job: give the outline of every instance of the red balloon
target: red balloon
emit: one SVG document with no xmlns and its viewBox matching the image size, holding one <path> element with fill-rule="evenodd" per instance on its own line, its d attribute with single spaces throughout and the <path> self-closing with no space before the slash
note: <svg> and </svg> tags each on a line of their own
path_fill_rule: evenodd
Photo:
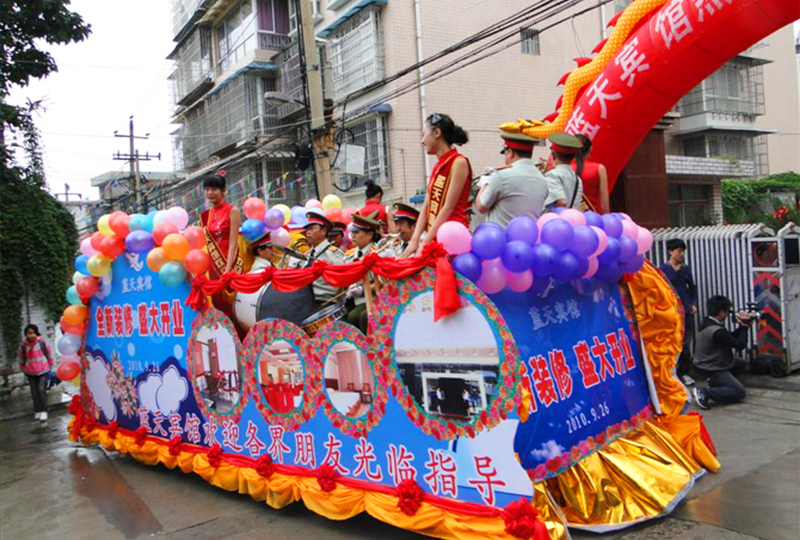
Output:
<svg viewBox="0 0 800 540">
<path fill-rule="evenodd" d="M 113 231 L 113 225 L 114 223 L 119 217 L 127 215 L 124 211 L 115 211 L 109 215 L 109 225 L 112 229 Z"/>
<path fill-rule="evenodd" d="M 164 239 L 170 234 L 176 234 L 179 232 L 177 226 L 170 222 L 166 221 L 162 221 L 153 228 L 153 238 L 157 246 L 161 246 Z"/>
<path fill-rule="evenodd" d="M 341 222 L 342 222 L 346 224 L 350 224 L 352 221 L 352 217 L 357 211 L 357 209 L 350 207 L 352 208 L 347 208 L 343 210 L 342 209 Z"/>
<path fill-rule="evenodd" d="M 189 243 L 190 249 L 202 249 L 206 244 L 205 238 L 205 234 L 202 228 L 198 226 L 192 226 L 185 229 L 182 233 Z"/>
<path fill-rule="evenodd" d="M 58 367 L 56 371 L 57 376 L 63 381 L 71 381 L 77 377 L 81 370 L 80 365 L 76 362 L 62 362 Z"/>
<path fill-rule="evenodd" d="M 122 215 L 118 215 L 115 220 L 112 213 L 112 218 L 109 219 L 109 224 L 111 228 L 117 236 L 121 238 L 125 238 L 129 233 L 129 226 L 130 216 L 122 212 Z"/>
<path fill-rule="evenodd" d="M 99 280 L 95 277 L 85 277 L 80 279 L 76 285 L 77 292 L 81 298 L 89 298 L 93 296 L 99 289 Z"/>
<path fill-rule="evenodd" d="M 188 252 L 183 261 L 184 266 L 186 270 L 196 275 L 205 273 L 209 269 L 211 262 L 210 256 L 205 252 L 199 249 L 195 249 Z"/>
<path fill-rule="evenodd" d="M 113 236 L 104 236 L 101 242 L 99 251 L 110 258 L 115 258 L 124 252 L 125 248 L 125 240 L 115 235 Z"/>
<path fill-rule="evenodd" d="M 341 222 L 343 215 L 342 210 L 339 208 L 333 207 L 326 210 L 325 215 L 329 220 L 337 222 Z"/>
<path fill-rule="evenodd" d="M 91 236 L 90 242 L 92 247 L 96 251 L 101 252 L 101 245 L 102 239 L 106 237 L 100 232 L 96 230 Z"/>
</svg>

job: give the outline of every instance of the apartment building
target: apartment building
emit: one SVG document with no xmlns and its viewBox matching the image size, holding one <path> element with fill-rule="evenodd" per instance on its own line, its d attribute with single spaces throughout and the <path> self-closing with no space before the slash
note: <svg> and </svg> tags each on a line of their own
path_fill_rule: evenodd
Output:
<svg viewBox="0 0 800 540">
<path fill-rule="evenodd" d="M 518 0 L 311 0 L 314 26 L 322 61 L 325 97 L 335 104 L 331 115 L 334 122 L 333 177 L 337 192 L 350 207 L 363 203 L 363 182 L 369 178 L 384 186 L 386 202 L 419 200 L 434 160 L 423 153 L 420 143 L 423 119 L 434 111 L 449 114 L 470 133 L 470 142 L 462 148 L 477 172 L 502 163 L 498 124 L 518 118 L 541 118 L 553 111 L 562 91 L 555 83 L 608 35 L 607 22 L 631 2 L 618 0 L 600 6 L 593 0 L 586 0 L 559 13 L 543 12 L 502 32 L 510 38 L 485 59 L 481 41 L 380 86 L 375 83 L 453 45 L 526 7 Z M 260 190 L 274 202 L 294 203 L 314 194 L 310 174 L 297 172 L 292 144 L 306 135 L 299 129 L 287 134 L 286 129 L 306 118 L 298 50 L 296 0 L 175 0 L 175 70 L 170 77 L 175 90 L 175 118 L 182 126 L 175 134 L 177 170 L 184 169 L 191 175 L 220 166 L 234 172 L 242 195 Z M 612 194 L 612 207 L 637 215 L 649 226 L 701 224 L 721 219 L 720 178 L 800 170 L 800 119 L 794 35 L 787 27 L 732 60 L 686 96 L 643 143 Z M 344 174 L 343 165 L 347 144 L 364 147 L 364 175 Z M 449 63 L 464 55 L 466 65 L 454 70 Z M 547 155 L 545 146 L 536 149 L 537 158 Z M 425 84 L 414 84 L 425 75 Z"/>
</svg>

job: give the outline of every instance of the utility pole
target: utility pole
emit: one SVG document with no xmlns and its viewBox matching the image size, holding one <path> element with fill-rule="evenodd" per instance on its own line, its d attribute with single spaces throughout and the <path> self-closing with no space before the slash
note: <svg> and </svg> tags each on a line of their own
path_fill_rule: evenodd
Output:
<svg viewBox="0 0 800 540">
<path fill-rule="evenodd" d="M 306 95 L 307 119 L 314 144 L 315 164 L 318 194 L 320 198 L 333 193 L 333 185 L 331 175 L 330 150 L 330 138 L 327 132 L 319 132 L 325 126 L 324 109 L 324 100 L 322 82 L 322 68 L 316 43 L 311 0 L 295 0 L 295 8 L 298 15 L 299 49 L 301 57 L 301 67 L 306 84 Z"/>
<path fill-rule="evenodd" d="M 150 156 L 148 151 L 144 156 L 140 156 L 138 150 L 135 149 L 135 139 L 141 139 L 146 140 L 150 137 L 148 132 L 145 136 L 134 136 L 134 127 L 133 116 L 130 116 L 129 123 L 129 135 L 122 135 L 115 131 L 114 137 L 129 138 L 129 153 L 125 154 L 118 152 L 113 156 L 113 160 L 128 161 L 130 166 L 130 178 L 132 190 L 135 194 L 137 210 L 142 210 L 141 189 L 141 184 L 139 170 L 139 161 L 149 161 L 153 159 L 161 160 L 161 154 Z"/>
<path fill-rule="evenodd" d="M 70 192 L 70 186 L 66 183 L 64 184 L 65 188 L 65 192 L 63 193 L 56 193 L 54 194 L 58 200 L 58 195 L 64 195 L 64 201 L 69 203 L 69 199 L 70 195 L 76 195 L 79 202 L 81 200 L 81 196 L 80 193 L 74 192 Z"/>
</svg>

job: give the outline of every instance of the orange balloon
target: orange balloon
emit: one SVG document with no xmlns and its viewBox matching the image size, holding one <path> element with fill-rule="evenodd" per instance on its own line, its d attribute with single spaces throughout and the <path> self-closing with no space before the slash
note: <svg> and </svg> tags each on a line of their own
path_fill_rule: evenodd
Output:
<svg viewBox="0 0 800 540">
<path fill-rule="evenodd" d="M 154 226 L 152 235 L 154 240 L 157 245 L 162 245 L 164 239 L 171 234 L 179 232 L 177 226 L 170 222 L 166 221 L 163 221 Z"/>
<path fill-rule="evenodd" d="M 196 275 L 205 273 L 209 269 L 211 262 L 210 256 L 205 252 L 199 249 L 195 249 L 188 252 L 183 261 L 184 267 L 190 272 Z"/>
<path fill-rule="evenodd" d="M 190 248 L 193 250 L 198 249 L 202 249 L 206 244 L 205 238 L 205 234 L 202 228 L 198 226 L 192 226 L 185 229 L 182 234 L 186 238 L 189 243 Z"/>
<path fill-rule="evenodd" d="M 66 308 L 63 314 L 63 320 L 69 325 L 82 325 L 87 319 L 89 315 L 89 309 L 85 306 L 73 306 Z"/>
<path fill-rule="evenodd" d="M 184 236 L 174 233 L 165 237 L 162 243 L 162 247 L 165 255 L 168 259 L 175 261 L 182 261 L 186 256 L 190 249 L 188 240 Z"/>
<path fill-rule="evenodd" d="M 146 258 L 146 263 L 149 269 L 154 272 L 158 273 L 163 265 L 168 261 L 167 257 L 165 256 L 163 248 L 159 247 L 152 249 L 148 254 Z"/>
<path fill-rule="evenodd" d="M 77 335 L 81 335 L 85 333 L 86 328 L 86 324 L 78 325 L 72 325 L 65 322 L 63 315 L 59 323 L 64 333 L 69 333 Z"/>
</svg>

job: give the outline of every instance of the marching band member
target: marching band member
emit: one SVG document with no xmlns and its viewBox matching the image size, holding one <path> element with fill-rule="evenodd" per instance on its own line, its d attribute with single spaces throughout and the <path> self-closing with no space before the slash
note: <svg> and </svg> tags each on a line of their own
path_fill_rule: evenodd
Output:
<svg viewBox="0 0 800 540">
<path fill-rule="evenodd" d="M 333 264 L 341 264 L 344 260 L 343 252 L 329 242 L 327 237 L 328 233 L 333 227 L 331 221 L 326 218 L 322 212 L 315 208 L 307 212 L 308 222 L 304 227 L 306 237 L 312 247 L 310 251 L 306 254 L 309 258 L 309 267 L 314 261 L 323 260 Z M 317 307 L 321 307 L 339 293 L 339 289 L 327 283 L 321 276 L 313 284 L 313 290 Z"/>
<path fill-rule="evenodd" d="M 396 229 L 399 234 L 402 241 L 401 249 L 401 253 L 407 248 L 414 233 L 415 228 L 420 212 L 410 205 L 402 203 L 395 203 L 393 206 L 393 219 Z"/>
<path fill-rule="evenodd" d="M 468 227 L 470 221 L 468 212 L 472 173 L 468 159 L 457 151 L 453 146 L 466 144 L 469 139 L 466 131 L 445 114 L 433 113 L 426 120 L 423 129 L 422 145 L 428 155 L 437 155 L 438 161 L 432 171 L 427 190 L 424 206 L 412 237 L 405 251 L 401 255 L 401 259 L 419 254 L 426 243 L 435 241 L 440 226 L 449 221 L 457 221 Z M 427 234 L 423 240 L 423 233 Z"/>
<path fill-rule="evenodd" d="M 345 231 L 347 227 L 345 223 L 337 222 L 332 222 L 332 229 L 328 233 L 328 239 L 331 244 L 336 248 L 340 249 L 344 241 L 344 237 Z"/>
<path fill-rule="evenodd" d="M 380 238 L 380 232 L 381 226 L 376 212 L 369 216 L 353 215 L 352 238 L 355 246 L 345 254 L 345 262 L 354 262 L 360 260 L 365 255 L 373 251 L 375 244 Z M 358 328 L 365 334 L 367 333 L 368 313 L 362 283 L 357 283 L 350 286 L 347 296 L 352 299 L 355 305 L 347 314 L 347 322 Z"/>
<path fill-rule="evenodd" d="M 273 266 L 273 246 L 271 240 L 271 236 L 269 230 L 266 233 L 254 241 L 250 243 L 250 248 L 254 260 L 249 274 L 260 272 L 268 267 Z"/>
<path fill-rule="evenodd" d="M 545 174 L 548 182 L 549 194 L 545 203 L 545 208 L 562 207 L 580 209 L 583 197 L 582 183 L 573 170 L 571 165 L 576 155 L 582 148 L 582 142 L 573 135 L 562 132 L 552 133 L 548 138 L 551 144 L 551 152 L 554 168 Z"/>
</svg>

